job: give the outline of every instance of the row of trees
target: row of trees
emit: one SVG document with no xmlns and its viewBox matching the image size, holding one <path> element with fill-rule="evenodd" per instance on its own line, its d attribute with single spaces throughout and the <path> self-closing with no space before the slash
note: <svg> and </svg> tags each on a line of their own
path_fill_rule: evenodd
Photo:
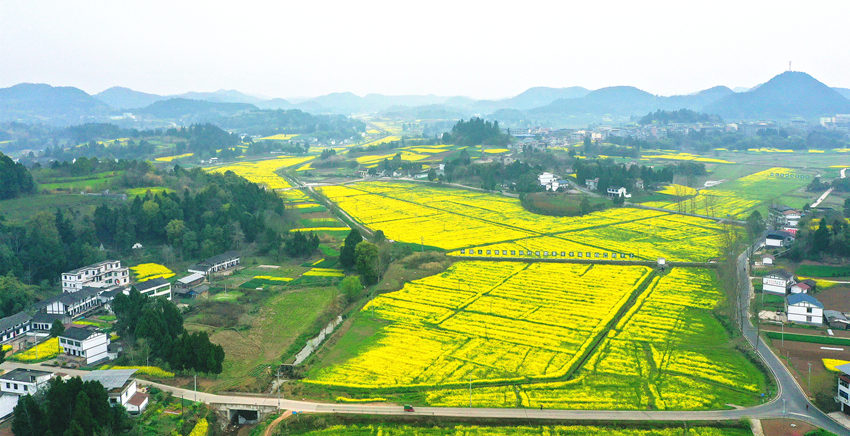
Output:
<svg viewBox="0 0 850 436">
<path fill-rule="evenodd" d="M 583 184 L 585 180 L 599 177 L 598 190 L 603 193 L 609 187 L 625 187 L 629 189 L 634 188 L 635 182 L 638 178 L 642 179 L 645 185 L 650 185 L 658 183 L 669 183 L 673 181 L 674 176 L 681 175 L 689 178 L 706 175 L 705 164 L 692 162 L 680 162 L 675 164 L 658 167 L 619 164 L 607 159 L 583 160 L 574 161 L 573 167 L 578 183 Z"/>
<path fill-rule="evenodd" d="M 800 224 L 800 229 L 797 233 L 796 239 L 789 252 L 789 257 L 796 261 L 804 259 L 826 260 L 830 258 L 850 258 L 850 224 L 839 214 L 832 214 L 826 217 L 822 218 L 815 229 L 809 228 L 810 220 L 804 219 Z"/>
<path fill-rule="evenodd" d="M 182 315 L 177 307 L 171 302 L 163 298 L 147 298 L 133 288 L 128 296 L 120 292 L 113 301 L 113 310 L 116 316 L 116 331 L 133 346 L 145 347 L 155 360 L 167 363 L 170 368 L 178 370 L 191 370 L 217 374 L 221 372 L 224 353 L 222 346 L 210 342 L 208 335 L 204 332 L 188 333 L 184 328 Z"/>
<path fill-rule="evenodd" d="M 121 405 L 110 405 L 106 391 L 101 383 L 94 381 L 83 382 L 79 377 L 73 377 L 66 382 L 59 378 L 54 378 L 49 382 L 49 386 L 35 395 L 27 395 L 20 398 L 13 412 L 12 431 L 16 436 L 46 436 L 50 435 L 79 436 L 114 434 L 120 434 L 133 427 Z"/>
</svg>

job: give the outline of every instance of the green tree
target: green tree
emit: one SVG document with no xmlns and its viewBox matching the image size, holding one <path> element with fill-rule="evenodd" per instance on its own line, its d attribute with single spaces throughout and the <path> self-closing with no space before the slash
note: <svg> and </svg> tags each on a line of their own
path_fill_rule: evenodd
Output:
<svg viewBox="0 0 850 436">
<path fill-rule="evenodd" d="M 436 170 L 432 167 L 433 168 L 430 168 L 427 174 L 428 179 L 429 181 L 433 181 L 436 180 L 437 176 Z"/>
<path fill-rule="evenodd" d="M 345 268 L 352 268 L 355 264 L 355 252 L 356 246 L 364 239 L 358 229 L 352 228 L 346 237 L 340 251 L 339 262 Z"/>
<path fill-rule="evenodd" d="M 829 247 L 830 237 L 828 227 L 827 229 L 826 219 L 822 219 L 819 224 L 818 229 L 814 233 L 812 241 L 812 250 L 813 254 L 817 255 L 827 251 Z"/>
<path fill-rule="evenodd" d="M 380 275 L 379 266 L 379 255 L 377 246 L 367 241 L 361 241 L 355 248 L 355 262 L 356 268 L 361 278 L 362 283 L 366 286 L 377 283 Z"/>
<path fill-rule="evenodd" d="M 14 409 L 12 425 L 12 432 L 17 436 L 40 436 L 44 435 L 47 428 L 45 417 L 41 407 L 31 395 L 27 395 L 20 398 L 17 405 Z"/>
<path fill-rule="evenodd" d="M 65 328 L 62 322 L 58 319 L 56 319 L 52 324 L 49 333 L 51 337 L 57 337 L 64 333 L 65 329 Z"/>
<path fill-rule="evenodd" d="M 362 284 L 357 276 L 346 276 L 340 283 L 338 287 L 340 291 L 345 298 L 347 302 L 351 302 L 356 301 L 360 294 L 364 288 Z"/>
<path fill-rule="evenodd" d="M 746 223 L 747 230 L 750 240 L 753 240 L 762 234 L 766 228 L 764 220 L 758 210 L 754 210 L 747 218 Z"/>
<path fill-rule="evenodd" d="M 850 218 L 850 198 L 846 198 L 844 202 L 843 211 L 845 218 Z"/>
</svg>

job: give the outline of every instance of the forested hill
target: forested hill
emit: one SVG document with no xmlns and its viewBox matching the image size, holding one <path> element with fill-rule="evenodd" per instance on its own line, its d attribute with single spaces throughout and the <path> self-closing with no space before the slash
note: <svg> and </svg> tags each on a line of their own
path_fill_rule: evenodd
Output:
<svg viewBox="0 0 850 436">
<path fill-rule="evenodd" d="M 489 145 L 503 146 L 510 143 L 511 137 L 500 129 L 498 121 L 491 122 L 475 117 L 467 121 L 463 120 L 458 121 L 453 127 L 451 131 L 443 134 L 442 141 L 448 144 L 450 143 L 462 146 Z"/>
<path fill-rule="evenodd" d="M 0 153 L 0 200 L 5 199 L 14 198 L 20 195 L 34 192 L 35 186 L 31 175 L 25 167 L 19 163 L 14 162 L 13 160 L 4 154 Z"/>
</svg>

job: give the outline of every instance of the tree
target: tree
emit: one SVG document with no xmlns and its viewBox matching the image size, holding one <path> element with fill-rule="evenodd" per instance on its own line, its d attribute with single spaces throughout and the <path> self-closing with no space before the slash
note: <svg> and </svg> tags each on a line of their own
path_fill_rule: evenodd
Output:
<svg viewBox="0 0 850 436">
<path fill-rule="evenodd" d="M 822 219 L 819 224 L 818 229 L 814 233 L 812 243 L 812 252 L 816 255 L 824 252 L 828 250 L 829 246 L 829 231 L 826 223 L 826 219 Z"/>
<path fill-rule="evenodd" d="M 377 283 L 380 274 L 379 269 L 379 256 L 377 246 L 367 241 L 363 241 L 358 243 L 355 249 L 355 262 L 356 268 L 361 278 L 361 282 L 366 286 Z"/>
<path fill-rule="evenodd" d="M 850 198 L 847 198 L 846 200 L 845 198 L 843 210 L 845 218 L 850 218 Z"/>
<path fill-rule="evenodd" d="M 761 235 L 764 231 L 766 227 L 764 220 L 761 215 L 759 211 L 755 210 L 747 217 L 746 221 L 747 231 L 751 241 L 753 240 Z"/>
<path fill-rule="evenodd" d="M 347 302 L 352 302 L 356 300 L 364 288 L 360 281 L 358 277 L 354 276 L 347 276 L 342 280 L 338 286 L 342 294 L 345 298 Z"/>
<path fill-rule="evenodd" d="M 435 169 L 433 167 L 431 168 L 430 168 L 427 174 L 428 179 L 429 181 L 433 181 L 437 178 L 437 174 Z"/>
<path fill-rule="evenodd" d="M 65 329 L 65 328 L 62 322 L 58 319 L 57 319 L 55 320 L 54 320 L 49 331 L 49 335 L 52 337 L 57 337 L 64 333 Z"/>
<path fill-rule="evenodd" d="M 44 417 L 44 413 L 39 405 L 31 395 L 27 395 L 20 398 L 17 405 L 14 409 L 12 427 L 12 432 L 17 436 L 40 436 L 45 434 L 46 428 L 46 421 Z"/>
<path fill-rule="evenodd" d="M 339 262 L 345 268 L 352 268 L 355 264 L 355 252 L 356 246 L 364 239 L 358 229 L 352 228 L 346 237 L 340 251 Z"/>
</svg>

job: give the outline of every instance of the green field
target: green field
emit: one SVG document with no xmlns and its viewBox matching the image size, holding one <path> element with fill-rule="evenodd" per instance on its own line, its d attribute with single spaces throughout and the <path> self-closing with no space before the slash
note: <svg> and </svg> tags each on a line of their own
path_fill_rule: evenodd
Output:
<svg viewBox="0 0 850 436">
<path fill-rule="evenodd" d="M 57 190 L 68 191 L 100 191 L 110 187 L 113 180 L 119 177 L 123 173 L 120 171 L 108 171 L 85 176 L 67 177 L 53 177 L 47 176 L 37 177 L 38 191 L 53 191 Z"/>
<path fill-rule="evenodd" d="M 238 390 L 264 390 L 271 376 L 269 366 L 281 362 L 282 355 L 301 334 L 308 331 L 317 319 L 322 318 L 336 293 L 335 288 L 313 288 L 271 294 L 253 311 L 240 311 L 252 304 L 229 301 L 219 301 L 198 313 L 187 316 L 186 327 L 190 330 L 203 330 L 208 332 L 212 341 L 223 346 L 226 356 L 221 374 L 203 383 L 204 389 L 215 392 Z M 227 309 L 235 311 L 233 324 L 219 321 L 218 317 Z M 228 291 L 231 295 L 238 292 Z"/>
<path fill-rule="evenodd" d="M 831 336 L 820 336 L 788 333 L 784 333 L 784 341 L 791 341 L 813 343 L 833 345 L 839 345 L 850 346 L 850 339 Z M 771 339 L 783 339 L 783 334 L 780 332 L 769 331 L 764 334 Z"/>
<path fill-rule="evenodd" d="M 81 211 L 87 214 L 92 213 L 96 206 L 102 204 L 104 201 L 111 202 L 115 200 L 93 195 L 67 194 L 39 194 L 28 196 L 5 200 L 0 200 L 0 216 L 4 216 L 9 222 L 25 222 L 38 212 L 47 211 L 54 214 L 57 208 L 66 212 L 71 211 Z"/>
<path fill-rule="evenodd" d="M 822 265 L 802 264 L 796 269 L 795 273 L 799 275 L 814 277 L 846 277 L 850 276 L 850 266 L 836 266 Z"/>
</svg>

